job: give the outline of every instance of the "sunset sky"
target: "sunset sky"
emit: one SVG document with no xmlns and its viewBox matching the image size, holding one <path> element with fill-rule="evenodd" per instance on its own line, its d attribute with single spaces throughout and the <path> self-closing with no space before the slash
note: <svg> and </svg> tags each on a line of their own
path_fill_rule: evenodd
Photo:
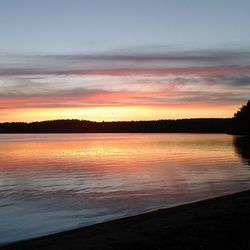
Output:
<svg viewBox="0 0 250 250">
<path fill-rule="evenodd" d="M 250 98 L 250 1 L 244 0 L 123 0 L 0 0 L 0 122 L 11 121 L 26 121 L 73 118 L 101 121 L 106 120 L 138 120 L 169 119 L 199 117 L 232 117 L 235 111 Z"/>
</svg>

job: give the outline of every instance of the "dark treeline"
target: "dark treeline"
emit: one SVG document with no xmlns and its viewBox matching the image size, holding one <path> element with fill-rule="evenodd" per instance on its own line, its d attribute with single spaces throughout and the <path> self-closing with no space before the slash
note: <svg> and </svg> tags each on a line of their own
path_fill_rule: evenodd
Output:
<svg viewBox="0 0 250 250">
<path fill-rule="evenodd" d="M 180 132 L 187 133 L 226 133 L 230 132 L 232 120 L 231 118 L 223 119 L 218 119 L 191 119 L 169 120 L 140 121 L 109 122 L 96 122 L 84 120 L 58 120 L 37 122 L 25 123 L 18 122 L 4 123 L 0 123 L 0 133 L 159 133 L 163 132 L 176 133 Z"/>
</svg>

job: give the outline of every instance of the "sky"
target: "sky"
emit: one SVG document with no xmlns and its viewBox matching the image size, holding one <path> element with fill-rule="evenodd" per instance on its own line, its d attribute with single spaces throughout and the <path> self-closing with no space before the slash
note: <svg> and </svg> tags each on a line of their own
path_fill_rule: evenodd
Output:
<svg viewBox="0 0 250 250">
<path fill-rule="evenodd" d="M 106 120 L 140 120 L 212 117 L 231 117 L 250 97 L 250 1 L 246 0 L 128 0 L 42 0 L 0 0 L 0 122 L 13 121 L 33 121 L 59 119 L 83 119 L 99 121 Z"/>
</svg>

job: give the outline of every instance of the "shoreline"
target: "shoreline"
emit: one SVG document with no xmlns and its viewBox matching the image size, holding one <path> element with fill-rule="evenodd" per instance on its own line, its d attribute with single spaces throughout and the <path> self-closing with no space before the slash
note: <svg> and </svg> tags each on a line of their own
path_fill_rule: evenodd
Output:
<svg viewBox="0 0 250 250">
<path fill-rule="evenodd" d="M 227 249 L 250 249 L 249 224 L 250 226 L 250 190 L 224 196 L 163 209 L 156 210 L 132 216 L 109 221 L 85 227 L 70 230 L 36 238 L 17 242 L 1 246 L 0 249 L 5 250 L 54 249 L 66 250 L 71 249 Z"/>
</svg>

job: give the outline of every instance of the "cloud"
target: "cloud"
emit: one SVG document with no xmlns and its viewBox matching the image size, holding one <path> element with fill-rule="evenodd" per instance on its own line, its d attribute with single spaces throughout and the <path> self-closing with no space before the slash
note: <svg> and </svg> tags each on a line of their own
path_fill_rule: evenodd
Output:
<svg viewBox="0 0 250 250">
<path fill-rule="evenodd" d="M 73 54 L 71 55 L 47 55 L 42 57 L 52 60 L 56 60 L 75 61 L 81 62 L 86 60 L 89 61 L 125 61 L 135 62 L 141 61 L 145 62 L 160 61 L 185 61 L 192 62 L 190 61 L 205 62 L 217 62 L 219 61 L 224 63 L 229 60 L 249 60 L 250 56 L 250 51 L 238 51 L 216 50 L 207 50 L 185 51 L 160 51 L 144 50 L 140 51 L 140 50 L 130 52 L 129 50 L 119 52 L 119 51 L 107 53 L 103 53 L 92 55 Z"/>
<path fill-rule="evenodd" d="M 219 66 L 223 67 L 228 66 L 250 66 L 250 51 L 203 50 L 195 51 L 179 51 L 153 50 L 139 49 L 132 52 L 128 50 L 119 52 L 101 53 L 93 55 L 76 54 L 56 55 L 44 55 L 22 56 L 9 56 L 0 58 L 0 69 L 2 74 L 30 74 L 34 72 L 43 74 L 56 72 L 61 73 L 62 72 L 68 73 L 81 70 L 116 69 L 122 69 L 127 68 L 131 69 L 156 68 L 178 68 L 182 67 L 187 68 L 192 66 L 197 67 L 206 67 Z M 9 63 L 5 63 L 6 60 Z"/>
<path fill-rule="evenodd" d="M 4 59 L 0 59 L 0 109 L 37 108 L 89 107 L 110 106 L 132 106 L 181 105 L 222 104 L 226 105 L 245 102 L 250 94 L 250 52 L 244 51 L 186 51 L 182 52 L 148 51 L 138 52 L 133 53 L 127 51 L 93 55 L 58 55 L 18 56 L 8 60 L 8 64 L 4 64 Z"/>
</svg>

